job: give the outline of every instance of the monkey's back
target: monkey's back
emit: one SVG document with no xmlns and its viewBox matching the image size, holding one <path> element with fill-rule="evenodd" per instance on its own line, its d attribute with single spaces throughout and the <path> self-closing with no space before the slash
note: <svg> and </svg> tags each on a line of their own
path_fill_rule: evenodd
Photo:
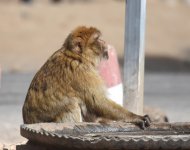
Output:
<svg viewBox="0 0 190 150">
<path fill-rule="evenodd" d="M 97 86 L 102 83 L 98 76 L 96 71 L 88 66 L 86 66 L 84 61 L 83 61 L 77 57 L 71 56 L 68 52 L 67 54 L 62 50 L 60 49 L 52 55 L 42 67 L 36 74 L 33 79 L 31 83 L 24 103 L 23 110 L 23 117 L 24 123 L 28 123 L 51 122 L 57 122 L 57 116 L 64 112 L 71 112 L 76 103 L 78 103 L 86 98 L 82 95 L 85 95 L 85 90 L 89 90 L 90 86 Z M 101 90 L 98 87 L 97 90 Z M 88 88 L 85 86 L 88 85 Z"/>
</svg>

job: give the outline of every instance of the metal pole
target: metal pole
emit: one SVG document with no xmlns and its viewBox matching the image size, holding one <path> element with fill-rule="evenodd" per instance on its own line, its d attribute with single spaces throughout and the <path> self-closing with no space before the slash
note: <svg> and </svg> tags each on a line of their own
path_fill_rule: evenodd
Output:
<svg viewBox="0 0 190 150">
<path fill-rule="evenodd" d="M 126 2 L 125 23 L 125 42 L 124 63 L 124 99 L 123 103 L 126 108 L 131 111 L 137 114 L 142 115 L 143 113 L 143 108 L 144 86 L 144 40 L 145 28 L 146 6 L 146 0 L 127 0 Z"/>
</svg>

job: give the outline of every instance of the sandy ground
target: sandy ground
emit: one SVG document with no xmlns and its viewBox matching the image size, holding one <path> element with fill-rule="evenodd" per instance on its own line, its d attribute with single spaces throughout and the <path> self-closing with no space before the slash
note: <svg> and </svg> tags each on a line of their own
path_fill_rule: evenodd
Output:
<svg viewBox="0 0 190 150">
<path fill-rule="evenodd" d="M 101 30 L 106 41 L 116 47 L 120 58 L 123 56 L 124 38 L 124 23 L 125 5 L 124 1 L 108 0 L 97 0 L 85 3 L 84 2 L 68 3 L 69 2 L 54 5 L 47 3 L 37 1 L 31 5 L 25 5 L 14 3 L 6 3 L 0 2 L 0 64 L 4 71 L 12 70 L 13 71 L 29 71 L 38 69 L 53 52 L 59 48 L 70 31 L 79 25 L 95 26 Z M 190 21 L 189 17 L 190 13 L 190 6 L 182 2 L 184 0 L 156 0 L 158 1 L 148 0 L 147 5 L 146 52 L 147 57 L 148 56 L 164 57 L 163 56 L 179 60 L 181 59 L 190 61 Z"/>
</svg>

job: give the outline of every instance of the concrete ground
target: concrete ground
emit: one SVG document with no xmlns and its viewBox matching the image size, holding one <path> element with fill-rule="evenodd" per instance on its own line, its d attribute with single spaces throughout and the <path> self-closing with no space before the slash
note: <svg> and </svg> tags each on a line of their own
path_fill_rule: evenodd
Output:
<svg viewBox="0 0 190 150">
<path fill-rule="evenodd" d="M 165 111 L 169 118 L 171 122 L 178 122 L 185 121 L 183 122 L 190 121 L 189 113 L 190 115 L 190 99 L 189 101 L 190 93 L 190 74 L 164 73 L 161 74 L 157 73 L 145 73 L 145 103 L 146 105 L 158 107 Z M 16 73 L 12 74 L 8 73 L 4 73 L 2 76 L 0 92 L 0 143 L 13 144 L 24 140 L 19 133 L 19 127 L 22 122 L 22 115 L 21 110 L 26 93 L 29 85 L 34 74 L 32 73 Z"/>
</svg>

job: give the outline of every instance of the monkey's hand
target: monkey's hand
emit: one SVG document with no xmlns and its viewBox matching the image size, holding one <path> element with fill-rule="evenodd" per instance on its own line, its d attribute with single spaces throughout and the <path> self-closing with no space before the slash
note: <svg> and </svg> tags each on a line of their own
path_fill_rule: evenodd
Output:
<svg viewBox="0 0 190 150">
<path fill-rule="evenodd" d="M 145 116 L 140 116 L 133 121 L 135 122 L 131 122 L 137 125 L 142 129 L 144 130 L 148 127 L 150 126 L 151 122 L 150 117 L 147 115 L 143 115 Z"/>
<path fill-rule="evenodd" d="M 148 127 L 150 126 L 151 122 L 150 117 L 148 115 L 142 116 L 137 116 L 136 114 L 135 118 L 130 121 L 128 120 L 123 121 L 125 122 L 132 123 L 138 126 L 142 129 L 144 130 Z"/>
</svg>

